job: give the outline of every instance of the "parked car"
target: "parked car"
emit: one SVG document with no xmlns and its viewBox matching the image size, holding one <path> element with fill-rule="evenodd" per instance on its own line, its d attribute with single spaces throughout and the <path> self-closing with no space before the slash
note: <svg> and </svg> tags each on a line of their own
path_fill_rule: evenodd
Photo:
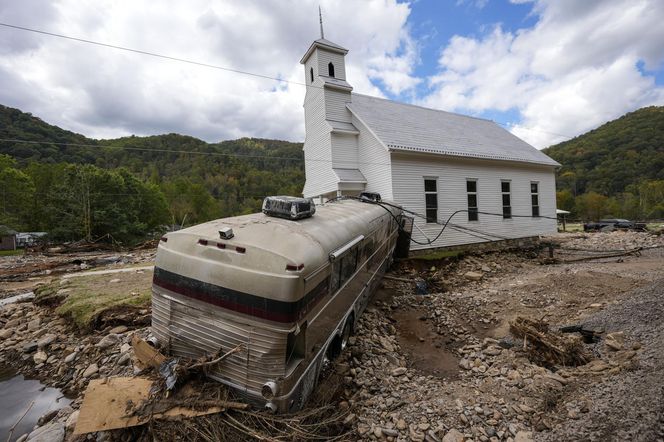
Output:
<svg viewBox="0 0 664 442">
<path fill-rule="evenodd" d="M 632 221 L 625 219 L 602 219 L 598 222 L 594 222 L 584 223 L 583 227 L 585 231 L 590 231 L 609 230 L 618 229 L 631 230 L 646 231 L 646 224 Z"/>
</svg>

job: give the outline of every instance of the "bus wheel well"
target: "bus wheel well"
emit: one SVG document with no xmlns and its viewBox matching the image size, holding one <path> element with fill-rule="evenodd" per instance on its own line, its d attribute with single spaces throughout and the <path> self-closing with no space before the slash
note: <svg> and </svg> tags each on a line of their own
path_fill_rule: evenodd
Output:
<svg viewBox="0 0 664 442">
<path fill-rule="evenodd" d="M 351 312 L 346 319 L 343 327 L 341 330 L 341 334 L 336 334 L 328 346 L 326 353 L 327 359 L 331 361 L 335 359 L 339 356 L 346 346 L 348 342 L 348 338 L 353 334 L 354 330 L 354 312 Z"/>
</svg>

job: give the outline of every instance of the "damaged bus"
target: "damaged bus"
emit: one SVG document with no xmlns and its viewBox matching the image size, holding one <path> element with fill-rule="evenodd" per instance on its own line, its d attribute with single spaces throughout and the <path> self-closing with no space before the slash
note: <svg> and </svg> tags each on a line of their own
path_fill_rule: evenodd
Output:
<svg viewBox="0 0 664 442">
<path fill-rule="evenodd" d="M 286 197 L 270 197 L 265 199 L 261 213 L 216 220 L 167 234 L 161 239 L 157 253 L 152 292 L 152 332 L 158 346 L 174 357 L 196 358 L 238 350 L 208 370 L 208 376 L 231 387 L 249 402 L 276 412 L 288 412 L 300 409 L 316 386 L 320 371 L 326 360 L 334 359 L 343 349 L 371 295 L 391 261 L 398 234 L 401 211 L 395 206 L 354 199 L 337 199 L 316 207 L 310 199 Z"/>
</svg>

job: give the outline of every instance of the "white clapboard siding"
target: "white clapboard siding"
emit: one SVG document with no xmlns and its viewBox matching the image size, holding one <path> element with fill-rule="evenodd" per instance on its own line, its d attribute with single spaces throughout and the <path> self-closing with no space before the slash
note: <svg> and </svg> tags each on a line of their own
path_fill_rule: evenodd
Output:
<svg viewBox="0 0 664 442">
<path fill-rule="evenodd" d="M 379 193 L 383 199 L 389 200 L 393 200 L 392 181 L 392 176 L 390 172 L 390 167 L 391 160 L 390 155 L 387 149 L 371 132 L 361 120 L 353 116 L 352 123 L 359 130 L 358 141 L 358 161 L 360 170 L 367 180 L 366 191 Z"/>
<path fill-rule="evenodd" d="M 318 77 L 319 73 L 318 60 L 318 51 L 314 51 L 310 57 L 309 57 L 304 65 L 305 75 L 305 83 L 308 85 L 312 84 L 311 79 L 311 73 L 310 71 L 313 67 L 314 79 L 315 82 Z M 313 89 L 308 87 L 307 90 L 307 95 L 310 89 Z"/>
<path fill-rule="evenodd" d="M 324 94 L 322 88 L 307 88 L 304 105 L 306 134 L 304 146 L 305 172 L 306 179 L 303 193 L 304 197 L 313 197 L 336 190 L 337 178 L 332 169 L 332 155 L 330 147 L 331 139 L 330 129 L 325 120 L 325 111 Z M 322 84 L 318 78 L 314 84 L 320 85 Z M 310 59 L 315 57 L 315 52 Z"/>
<path fill-rule="evenodd" d="M 444 222 L 456 210 L 467 209 L 466 180 L 477 179 L 478 211 L 502 214 L 501 180 L 511 180 L 511 206 L 513 215 L 525 215 L 529 217 L 505 219 L 501 216 L 479 215 L 479 221 L 468 221 L 468 215 L 464 212 L 454 215 L 451 223 L 508 238 L 520 238 L 551 234 L 556 232 L 555 176 L 553 167 L 498 161 L 488 161 L 426 155 L 392 153 L 392 182 L 395 201 L 407 209 L 425 215 L 424 176 L 438 179 L 438 220 Z M 449 227 L 431 247 L 411 243 L 411 250 L 466 244 L 487 241 Z M 432 239 L 440 232 L 441 226 L 427 223 L 421 219 L 416 219 L 416 224 L 426 236 L 414 227 L 412 238 L 420 242 L 425 242 L 427 238 Z M 553 218 L 532 218 L 530 182 L 539 182 L 540 215 Z M 494 237 L 490 240 L 499 240 Z"/>
<path fill-rule="evenodd" d="M 326 118 L 330 120 L 351 123 L 351 115 L 346 106 L 351 100 L 351 96 L 350 92 L 343 91 L 327 88 L 324 89 L 325 100 Z"/>
<path fill-rule="evenodd" d="M 320 75 L 328 76 L 328 65 L 330 62 L 334 65 L 334 69 L 335 73 L 334 77 L 339 79 L 346 80 L 345 66 L 344 59 L 344 55 L 337 53 L 330 52 L 319 48 L 316 52 L 318 56 L 317 59 Z"/>
<path fill-rule="evenodd" d="M 332 133 L 331 135 L 332 157 L 332 167 L 346 169 L 358 169 L 358 140 L 356 135 Z"/>
</svg>

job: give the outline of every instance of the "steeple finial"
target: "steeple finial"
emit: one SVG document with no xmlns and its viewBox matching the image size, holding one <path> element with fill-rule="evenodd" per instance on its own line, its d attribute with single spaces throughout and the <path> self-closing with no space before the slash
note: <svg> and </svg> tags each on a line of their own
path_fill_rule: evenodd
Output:
<svg viewBox="0 0 664 442">
<path fill-rule="evenodd" d="M 322 14 L 320 4 L 319 7 L 319 13 L 320 29 L 321 39 L 324 39 L 323 22 L 322 18 Z"/>
</svg>

